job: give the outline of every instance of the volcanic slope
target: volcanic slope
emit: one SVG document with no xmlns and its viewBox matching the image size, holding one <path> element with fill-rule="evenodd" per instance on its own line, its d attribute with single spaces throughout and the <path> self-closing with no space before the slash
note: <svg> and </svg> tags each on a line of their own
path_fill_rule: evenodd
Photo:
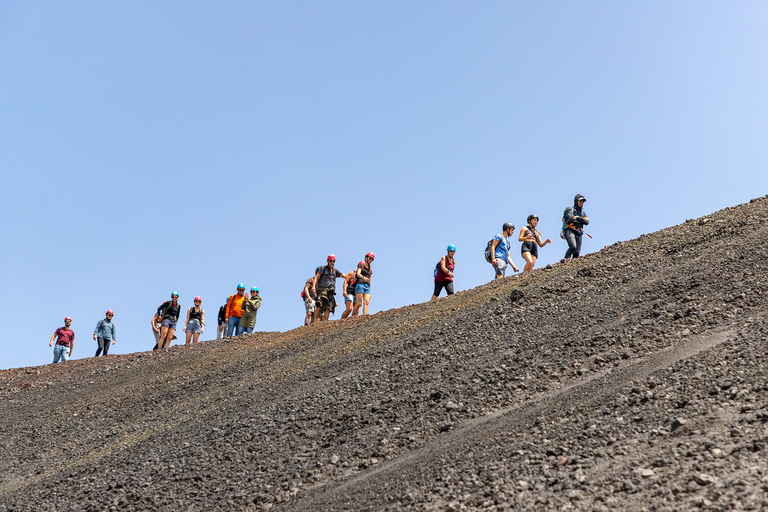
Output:
<svg viewBox="0 0 768 512">
<path fill-rule="evenodd" d="M 154 353 L 112 356 L 0 372 L 0 511 L 94 510 L 376 510 L 768 510 L 768 373 L 766 369 L 768 254 L 768 198 L 764 197 L 554 266 L 488 284 L 433 302 L 382 312 L 372 316 L 299 328 L 285 333 L 258 333 Z"/>
</svg>

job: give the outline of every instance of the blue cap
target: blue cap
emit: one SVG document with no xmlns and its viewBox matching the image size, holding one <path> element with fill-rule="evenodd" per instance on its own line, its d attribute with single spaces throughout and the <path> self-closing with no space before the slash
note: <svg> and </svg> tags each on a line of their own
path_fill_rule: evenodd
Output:
<svg viewBox="0 0 768 512">
<path fill-rule="evenodd" d="M 447 246 L 447 251 L 451 251 L 455 252 L 456 250 L 456 246 L 452 244 Z"/>
<path fill-rule="evenodd" d="M 240 288 L 244 289 L 245 287 L 243 283 L 239 283 L 237 286 L 237 289 L 242 289 Z"/>
<path fill-rule="evenodd" d="M 251 290 L 251 292 L 256 291 L 254 292 L 259 292 L 259 288 L 257 287 L 252 287 Z"/>
<path fill-rule="evenodd" d="M 171 297 L 176 296 L 178 297 L 179 295 L 177 291 L 173 291 L 171 294 Z"/>
</svg>

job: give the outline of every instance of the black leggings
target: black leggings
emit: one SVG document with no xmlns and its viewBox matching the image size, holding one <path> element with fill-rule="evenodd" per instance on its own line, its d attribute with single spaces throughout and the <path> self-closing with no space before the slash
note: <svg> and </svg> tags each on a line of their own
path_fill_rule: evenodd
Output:
<svg viewBox="0 0 768 512">
<path fill-rule="evenodd" d="M 454 290 L 453 281 L 436 281 L 433 295 L 438 297 L 442 288 L 446 288 L 447 295 L 451 295 L 454 294 Z"/>
<path fill-rule="evenodd" d="M 98 348 L 96 352 L 95 357 L 98 357 L 103 350 L 103 355 L 107 355 L 111 340 L 100 337 L 97 338 L 98 344 Z"/>
</svg>

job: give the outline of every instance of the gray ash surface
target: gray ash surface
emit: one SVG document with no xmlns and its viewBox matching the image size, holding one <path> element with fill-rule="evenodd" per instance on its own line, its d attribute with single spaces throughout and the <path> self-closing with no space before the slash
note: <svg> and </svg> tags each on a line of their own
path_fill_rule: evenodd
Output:
<svg viewBox="0 0 768 512">
<path fill-rule="evenodd" d="M 768 196 L 558 265 L 491 283 L 436 301 L 383 312 L 371 316 L 299 328 L 285 333 L 258 333 L 156 353 L 117 355 L 0 372 L 0 511 L 209 510 L 392 510 L 585 510 L 589 511 L 768 510 L 768 303 Z"/>
</svg>

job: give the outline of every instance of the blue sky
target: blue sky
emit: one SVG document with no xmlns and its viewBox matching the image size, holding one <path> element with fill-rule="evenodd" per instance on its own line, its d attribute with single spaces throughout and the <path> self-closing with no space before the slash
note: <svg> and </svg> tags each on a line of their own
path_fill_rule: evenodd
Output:
<svg viewBox="0 0 768 512">
<path fill-rule="evenodd" d="M 209 319 L 203 339 L 214 337 L 215 313 L 238 282 L 258 286 L 264 299 L 256 329 L 281 332 L 300 326 L 305 315 L 299 294 L 306 278 L 334 252 L 342 271 L 351 270 L 367 251 L 375 252 L 372 313 L 428 300 L 432 292 L 432 270 L 448 244 L 457 244 L 456 289 L 467 289 L 489 281 L 494 273 L 481 255 L 486 243 L 507 220 L 521 227 L 530 212 L 540 215 L 539 230 L 554 243 L 540 250 L 539 267 L 561 259 L 567 246 L 558 237 L 561 214 L 577 192 L 586 195 L 592 239 L 585 239 L 585 253 L 768 194 L 768 5 L 764 2 L 299 2 L 7 2 L 0 2 L 0 135 L 2 271 L 0 275 L 0 369 L 50 363 L 49 336 L 70 315 L 77 335 L 73 358 L 91 357 L 96 350 L 93 329 L 106 310 L 113 309 L 119 338 L 113 354 L 149 350 L 154 343 L 149 324 L 155 308 L 177 289 L 184 309 L 200 294 Z M 516 265 L 523 267 L 517 242 L 512 244 Z"/>
</svg>

